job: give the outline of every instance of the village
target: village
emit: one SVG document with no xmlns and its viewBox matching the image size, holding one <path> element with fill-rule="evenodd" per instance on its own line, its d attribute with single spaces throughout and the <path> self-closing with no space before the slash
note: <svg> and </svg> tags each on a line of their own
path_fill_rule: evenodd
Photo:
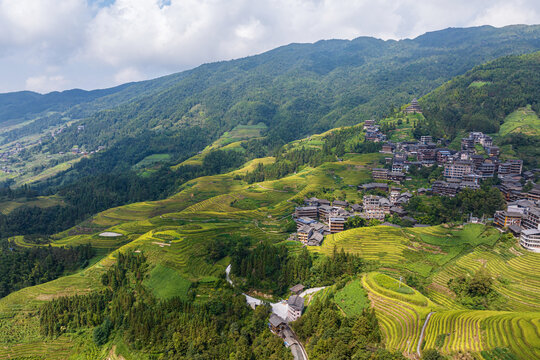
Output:
<svg viewBox="0 0 540 360">
<path fill-rule="evenodd" d="M 37 139 L 33 137 L 22 138 L 16 141 L 4 144 L 0 146 L 0 171 L 6 174 L 19 175 L 23 175 L 35 172 L 36 168 L 41 169 L 52 166 L 62 162 L 84 157 L 106 150 L 104 146 L 98 146 L 95 150 L 87 151 L 84 146 L 75 145 L 70 149 L 56 153 L 50 153 L 41 157 L 35 155 L 33 149 L 44 144 L 47 138 L 55 138 L 67 129 L 68 125 L 61 125 L 61 126 L 50 129 L 45 132 Z M 85 131 L 85 125 L 76 125 L 77 133 Z"/>
<path fill-rule="evenodd" d="M 415 195 L 436 195 L 454 197 L 464 189 L 479 190 L 482 182 L 490 179 L 501 192 L 507 203 L 507 208 L 496 212 L 493 218 L 478 220 L 484 222 L 490 221 L 502 231 L 509 231 L 517 237 L 523 248 L 540 253 L 540 185 L 533 182 L 540 169 L 523 172 L 523 161 L 519 159 L 501 160 L 501 149 L 493 144 L 493 138 L 481 132 L 470 132 L 467 137 L 461 138 L 461 149 L 458 151 L 445 147 L 449 143 L 442 139 L 435 139 L 430 136 L 421 136 L 419 141 L 389 142 L 374 120 L 366 120 L 363 127 L 365 134 L 365 141 L 382 142 L 381 153 L 389 155 L 384 159 L 385 167 L 371 168 L 371 176 L 374 182 L 358 185 L 358 190 L 362 195 L 362 204 L 351 204 L 344 200 L 331 201 L 314 197 L 305 199 L 304 206 L 296 207 L 293 216 L 297 230 L 289 239 L 298 241 L 307 246 L 320 246 L 327 235 L 345 231 L 348 218 L 359 217 L 366 220 L 377 220 L 381 225 L 392 226 L 399 226 L 385 221 L 390 216 L 397 216 L 412 226 L 419 227 L 427 225 L 417 223 L 416 219 L 408 215 L 403 206 Z M 414 189 L 414 194 L 409 191 L 403 191 L 400 185 L 412 179 L 408 174 L 412 168 L 433 167 L 441 167 L 444 180 L 437 180 L 431 183 L 431 187 Z M 422 113 L 418 103 L 414 99 L 410 106 L 404 109 L 404 113 Z M 388 196 L 380 196 L 384 192 Z"/>
</svg>

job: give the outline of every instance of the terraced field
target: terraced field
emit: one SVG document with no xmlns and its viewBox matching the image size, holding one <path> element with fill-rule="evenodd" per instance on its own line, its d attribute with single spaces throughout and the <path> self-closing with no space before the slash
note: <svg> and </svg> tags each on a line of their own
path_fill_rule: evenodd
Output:
<svg viewBox="0 0 540 360">
<path fill-rule="evenodd" d="M 512 257 L 508 260 L 503 259 L 500 255 L 492 252 L 476 250 L 447 266 L 440 272 L 433 277 L 433 282 L 440 288 L 446 288 L 449 279 L 464 275 L 472 275 L 481 268 L 485 268 L 492 277 L 496 279 L 494 286 L 495 290 L 506 298 L 507 310 L 520 310 L 525 311 L 540 310 L 540 268 L 536 265 L 540 263 L 540 254 L 528 253 L 521 256 Z"/>
<path fill-rule="evenodd" d="M 69 357 L 73 350 L 73 343 L 68 337 L 61 337 L 56 339 L 48 341 L 46 343 L 39 341 L 9 346 L 4 347 L 0 346 L 0 359 L 36 359 L 59 360 L 64 360 Z"/>
<path fill-rule="evenodd" d="M 407 356 L 414 356 L 418 343 L 422 326 L 425 318 L 431 309 L 435 309 L 437 306 L 424 296 L 415 290 L 410 288 L 403 284 L 406 293 L 396 291 L 396 280 L 379 273 L 369 273 L 362 278 L 362 285 L 367 292 L 372 305 L 375 309 L 384 337 L 387 348 L 394 350 L 400 350 Z M 393 289 L 386 284 L 394 282 Z"/>
<path fill-rule="evenodd" d="M 401 230 L 395 228 L 383 226 L 371 227 L 353 229 L 327 236 L 324 241 L 321 247 L 315 247 L 309 248 L 309 250 L 322 253 L 326 255 L 332 254 L 335 246 L 339 250 L 342 248 L 351 253 L 358 254 L 368 260 L 377 260 L 384 264 L 396 264 L 405 260 L 403 252 L 406 248 L 407 239 L 403 237 Z"/>
<path fill-rule="evenodd" d="M 426 329 L 425 343 L 424 348 L 439 348 L 443 353 L 468 352 L 478 353 L 484 350 L 498 348 L 508 348 L 521 359 L 540 359 L 540 313 L 526 313 L 491 311 L 478 311 L 462 310 L 460 311 L 448 311 L 435 313 L 431 318 Z"/>
</svg>

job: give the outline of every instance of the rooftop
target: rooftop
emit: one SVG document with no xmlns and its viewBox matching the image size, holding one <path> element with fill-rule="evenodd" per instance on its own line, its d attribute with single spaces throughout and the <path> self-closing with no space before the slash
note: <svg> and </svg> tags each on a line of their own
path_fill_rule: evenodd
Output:
<svg viewBox="0 0 540 360">
<path fill-rule="evenodd" d="M 304 306 L 304 298 L 303 298 L 300 296 L 296 295 L 292 295 L 288 300 L 287 302 L 289 306 L 296 310 L 303 310 Z"/>
</svg>

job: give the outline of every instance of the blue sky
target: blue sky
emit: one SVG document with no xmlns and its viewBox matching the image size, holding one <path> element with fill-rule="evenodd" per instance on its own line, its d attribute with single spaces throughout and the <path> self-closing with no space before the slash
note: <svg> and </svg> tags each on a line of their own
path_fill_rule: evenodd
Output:
<svg viewBox="0 0 540 360">
<path fill-rule="evenodd" d="M 73 88 L 91 89 L 108 87 L 130 81 L 141 80 L 188 69 L 207 62 L 237 58 L 258 53 L 292 42 L 312 42 L 322 39 L 338 38 L 349 39 L 361 36 L 398 39 L 417 36 L 425 32 L 450 27 L 462 27 L 484 25 L 502 26 L 517 23 L 540 24 L 540 1 L 536 0 L 434 0 L 430 1 L 400 0 L 190 0 L 0 0 L 0 92 L 27 90 L 43 92 Z"/>
</svg>

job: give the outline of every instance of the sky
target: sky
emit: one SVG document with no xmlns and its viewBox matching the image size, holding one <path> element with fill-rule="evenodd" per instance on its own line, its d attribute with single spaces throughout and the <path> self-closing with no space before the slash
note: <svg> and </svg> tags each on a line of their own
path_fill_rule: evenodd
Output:
<svg viewBox="0 0 540 360">
<path fill-rule="evenodd" d="M 413 38 L 426 32 L 452 27 L 465 27 L 483 25 L 503 26 L 511 24 L 540 24 L 540 1 L 535 0 L 93 0 L 0 0 L 0 92 L 30 90 L 42 93 L 73 88 L 92 89 L 109 87 L 132 81 L 148 79 L 192 68 L 204 63 L 238 58 L 259 53 L 294 42 L 313 42 L 323 39 L 352 39 L 359 36 L 371 36 L 384 39 Z"/>
</svg>

